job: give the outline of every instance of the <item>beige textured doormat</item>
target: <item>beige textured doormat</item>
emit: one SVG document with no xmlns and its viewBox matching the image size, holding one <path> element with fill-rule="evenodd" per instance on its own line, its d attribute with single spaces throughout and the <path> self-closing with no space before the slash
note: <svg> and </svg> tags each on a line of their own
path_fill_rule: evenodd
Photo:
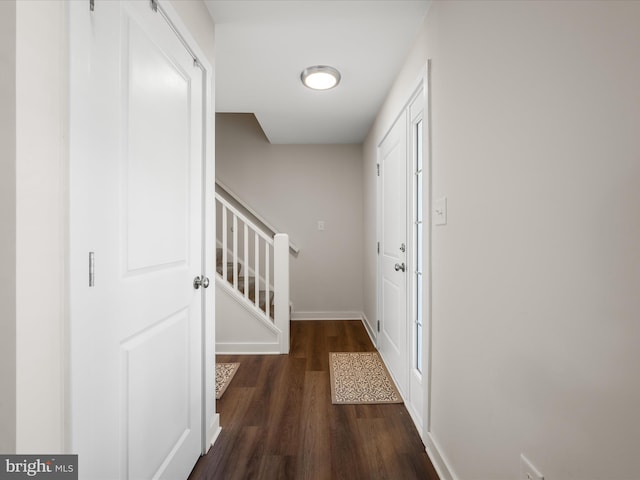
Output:
<svg viewBox="0 0 640 480">
<path fill-rule="evenodd" d="M 330 351 L 329 356 L 332 404 L 368 404 L 403 403 L 402 399 L 382 360 L 377 352 L 346 352 L 342 353 Z"/>
<path fill-rule="evenodd" d="M 238 363 L 216 363 L 216 399 L 220 399 L 223 394 L 237 371 L 240 364 Z"/>
</svg>

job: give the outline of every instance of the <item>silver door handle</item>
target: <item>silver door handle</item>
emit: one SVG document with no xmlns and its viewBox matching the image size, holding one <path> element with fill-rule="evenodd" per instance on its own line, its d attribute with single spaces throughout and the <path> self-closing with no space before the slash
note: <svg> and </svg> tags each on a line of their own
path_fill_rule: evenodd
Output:
<svg viewBox="0 0 640 480">
<path fill-rule="evenodd" d="M 195 278 L 193 282 L 193 286 L 196 290 L 200 288 L 200 286 L 201 286 L 206 289 L 209 285 L 210 281 L 209 281 L 208 277 L 204 276 L 200 277 L 200 276 L 195 277 Z"/>
<path fill-rule="evenodd" d="M 406 268 L 404 262 L 400 264 L 396 263 L 394 269 L 395 267 L 395 271 L 400 271 L 405 272 Z"/>
</svg>

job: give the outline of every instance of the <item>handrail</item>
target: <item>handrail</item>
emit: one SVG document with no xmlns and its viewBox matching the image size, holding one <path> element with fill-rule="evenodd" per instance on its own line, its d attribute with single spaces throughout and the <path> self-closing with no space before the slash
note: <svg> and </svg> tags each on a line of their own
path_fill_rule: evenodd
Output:
<svg viewBox="0 0 640 480">
<path fill-rule="evenodd" d="M 226 185 L 216 178 L 216 185 L 219 187 L 245 210 L 248 212 L 270 231 L 273 236 L 281 231 L 271 224 L 245 202 L 234 192 Z M 289 240 L 289 248 L 296 256 L 300 253 L 300 248 Z M 218 197 L 219 193 L 216 193 L 216 197 Z M 226 205 L 230 205 L 227 201 Z"/>
<path fill-rule="evenodd" d="M 222 204 L 244 223 L 246 224 L 253 225 L 253 221 L 244 215 L 236 208 L 223 198 L 223 197 L 216 193 L 215 196 L 217 201 L 218 201 Z M 273 239 L 268 235 L 258 228 L 254 228 L 254 231 L 262 237 L 266 241 L 273 245 Z"/>
</svg>

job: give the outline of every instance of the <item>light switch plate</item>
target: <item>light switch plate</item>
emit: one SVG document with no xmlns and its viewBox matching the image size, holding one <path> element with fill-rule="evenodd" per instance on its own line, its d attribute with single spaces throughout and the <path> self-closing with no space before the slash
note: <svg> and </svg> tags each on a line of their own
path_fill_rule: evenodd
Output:
<svg viewBox="0 0 640 480">
<path fill-rule="evenodd" d="M 441 197 L 434 200 L 433 205 L 433 219 L 434 225 L 439 226 L 447 224 L 447 197 Z"/>
</svg>

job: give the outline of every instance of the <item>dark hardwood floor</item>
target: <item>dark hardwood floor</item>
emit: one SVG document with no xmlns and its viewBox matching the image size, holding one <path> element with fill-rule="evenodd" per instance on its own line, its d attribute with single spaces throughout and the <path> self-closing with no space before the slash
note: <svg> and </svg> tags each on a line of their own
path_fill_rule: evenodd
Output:
<svg viewBox="0 0 640 480">
<path fill-rule="evenodd" d="M 217 441 L 206 456 L 201 457 L 188 480 L 213 479 L 227 480 L 262 479 L 343 479 L 438 480 L 437 475 L 426 453 L 420 438 L 404 405 L 333 405 L 331 401 L 328 354 L 332 351 L 375 351 L 361 321 L 292 321 L 290 355 L 218 355 L 217 362 L 241 362 L 238 371 L 217 406 L 221 419 L 222 431 Z"/>
</svg>

